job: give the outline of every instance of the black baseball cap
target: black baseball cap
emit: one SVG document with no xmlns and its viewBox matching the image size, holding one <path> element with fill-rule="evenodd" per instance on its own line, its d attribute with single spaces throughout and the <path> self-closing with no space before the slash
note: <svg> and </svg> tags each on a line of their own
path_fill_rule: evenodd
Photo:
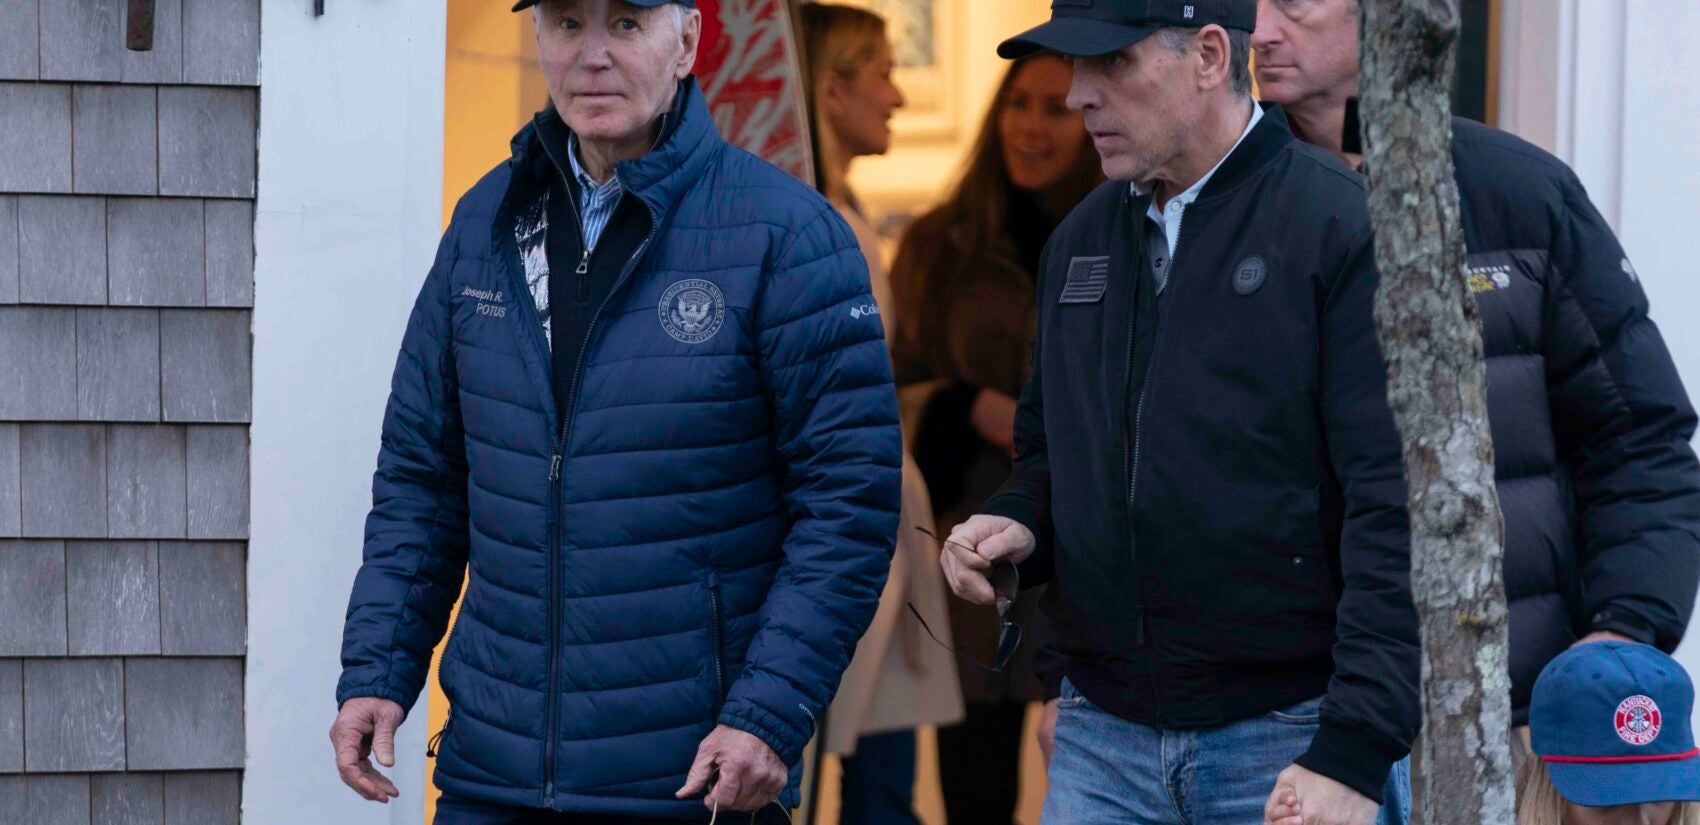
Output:
<svg viewBox="0 0 1700 825">
<path fill-rule="evenodd" d="M 1073 57 L 1090 57 L 1109 54 L 1144 39 L 1162 28 L 1175 27 L 1199 28 L 1213 24 L 1248 32 L 1255 30 L 1257 0 L 1053 0 L 1051 20 L 1001 43 L 997 51 L 1000 57 L 1013 60 L 1043 50 Z"/>
<path fill-rule="evenodd" d="M 690 8 L 695 8 L 697 0 L 623 0 L 631 5 L 648 8 L 660 6 L 670 2 L 675 2 Z M 517 12 L 537 5 L 540 0 L 519 0 L 512 6 L 512 11 Z"/>
</svg>

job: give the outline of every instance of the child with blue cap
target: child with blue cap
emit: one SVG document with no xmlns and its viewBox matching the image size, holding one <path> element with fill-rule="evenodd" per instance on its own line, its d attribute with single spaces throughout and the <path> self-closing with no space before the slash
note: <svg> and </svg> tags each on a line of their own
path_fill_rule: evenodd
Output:
<svg viewBox="0 0 1700 825">
<path fill-rule="evenodd" d="M 1525 762 L 1518 778 L 1518 825 L 1700 825 L 1700 755 L 1691 728 L 1695 691 L 1687 673 L 1674 659 L 1648 645 L 1612 641 L 1579 645 L 1548 663 L 1535 684 L 1530 711 L 1530 734 L 1535 757 Z"/>
</svg>

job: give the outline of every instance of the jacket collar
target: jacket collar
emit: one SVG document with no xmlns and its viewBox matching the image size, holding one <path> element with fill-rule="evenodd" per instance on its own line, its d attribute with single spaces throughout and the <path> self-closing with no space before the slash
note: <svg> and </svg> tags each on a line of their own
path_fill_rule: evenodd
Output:
<svg viewBox="0 0 1700 825">
<path fill-rule="evenodd" d="M 1215 170 L 1198 196 L 1197 201 L 1207 201 L 1237 188 L 1239 184 L 1255 176 L 1263 166 L 1270 162 L 1296 140 L 1284 112 L 1277 105 L 1265 105 L 1264 115 Z M 1143 202 L 1149 198 L 1135 195 L 1130 191 L 1129 200 Z"/>
<path fill-rule="evenodd" d="M 659 215 L 669 214 L 691 185 L 699 179 L 723 143 L 695 79 L 693 75 L 680 82 L 673 106 L 664 116 L 657 144 L 641 157 L 618 162 L 614 168 L 627 192 L 643 201 Z M 512 176 L 504 202 L 508 207 L 538 184 L 533 171 L 538 163 L 548 164 L 543 147 L 546 130 L 558 129 L 564 138 L 565 127 L 551 103 L 542 110 L 514 136 L 510 143 Z M 510 211 L 505 207 L 499 215 Z"/>
</svg>

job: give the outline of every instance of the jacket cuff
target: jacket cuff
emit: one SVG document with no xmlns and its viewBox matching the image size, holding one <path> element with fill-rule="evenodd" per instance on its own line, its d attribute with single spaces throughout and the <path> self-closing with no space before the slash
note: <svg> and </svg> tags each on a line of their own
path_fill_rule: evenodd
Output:
<svg viewBox="0 0 1700 825">
<path fill-rule="evenodd" d="M 1652 624 L 1644 620 L 1630 608 L 1608 602 L 1595 611 L 1588 627 L 1588 632 L 1607 631 L 1623 635 L 1643 644 L 1656 645 L 1657 634 Z"/>
<path fill-rule="evenodd" d="M 718 716 L 717 723 L 755 736 L 768 746 L 787 767 L 795 766 L 801 758 L 802 752 L 813 731 L 804 732 L 800 737 L 795 726 L 789 722 L 748 701 L 727 704 Z"/>
<path fill-rule="evenodd" d="M 1341 783 L 1378 804 L 1382 803 L 1384 789 L 1393 764 L 1408 755 L 1408 749 L 1389 746 L 1378 737 L 1324 716 L 1308 750 L 1294 761 L 1300 766 Z"/>
<path fill-rule="evenodd" d="M 1054 570 L 1047 539 L 1047 532 L 1041 528 L 1048 513 L 1042 512 L 1042 505 L 1019 493 L 1000 493 L 987 500 L 979 510 L 980 514 L 1009 518 L 1026 527 L 1034 534 L 1037 545 L 1035 552 L 1017 566 L 1021 590 L 1048 583 L 1052 579 Z"/>
<path fill-rule="evenodd" d="M 402 708 L 405 720 L 417 698 L 417 694 L 410 697 L 403 692 L 396 690 L 384 682 L 362 684 L 339 684 L 336 693 L 336 703 L 339 711 L 346 702 L 352 698 L 371 697 L 386 699 L 396 702 Z"/>
</svg>

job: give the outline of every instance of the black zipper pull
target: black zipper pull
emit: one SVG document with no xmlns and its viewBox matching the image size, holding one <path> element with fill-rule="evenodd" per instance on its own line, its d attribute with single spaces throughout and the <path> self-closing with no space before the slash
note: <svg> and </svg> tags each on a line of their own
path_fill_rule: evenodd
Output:
<svg viewBox="0 0 1700 825">
<path fill-rule="evenodd" d="M 562 457 L 559 453 L 552 456 L 549 477 L 549 481 L 557 481 L 560 477 L 560 469 L 562 461 Z"/>
<path fill-rule="evenodd" d="M 440 751 L 440 745 L 442 740 L 452 724 L 452 711 L 451 714 L 447 717 L 443 726 L 428 742 L 426 753 L 427 758 L 435 758 Z"/>
<path fill-rule="evenodd" d="M 1143 647 L 1146 643 L 1146 621 L 1145 612 L 1142 606 L 1136 606 L 1134 609 L 1134 642 L 1136 646 Z"/>
</svg>

